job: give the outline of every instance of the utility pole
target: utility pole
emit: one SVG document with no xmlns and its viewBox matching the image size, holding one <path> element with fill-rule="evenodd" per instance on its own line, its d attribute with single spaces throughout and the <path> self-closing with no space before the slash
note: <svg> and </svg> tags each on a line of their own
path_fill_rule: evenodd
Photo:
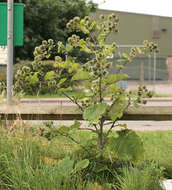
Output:
<svg viewBox="0 0 172 190">
<path fill-rule="evenodd" d="M 13 41 L 13 14 L 14 4 L 14 0 L 8 0 L 8 14 L 7 18 L 8 16 L 7 33 L 7 39 L 8 37 L 7 42 L 7 58 L 8 56 L 7 61 L 7 103 L 9 106 L 12 102 L 12 94 L 13 78 L 13 46 L 14 48 Z"/>
</svg>

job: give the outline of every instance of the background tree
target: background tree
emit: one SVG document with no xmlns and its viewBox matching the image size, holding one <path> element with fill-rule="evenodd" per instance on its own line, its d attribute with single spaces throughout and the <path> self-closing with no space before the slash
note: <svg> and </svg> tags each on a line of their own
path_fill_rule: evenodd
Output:
<svg viewBox="0 0 172 190">
<path fill-rule="evenodd" d="M 82 18 L 87 15 L 88 15 L 90 11 L 95 11 L 96 5 L 92 1 L 86 2 L 86 0 L 13 0 L 17 3 L 25 3 L 24 14 L 24 47 L 15 47 L 15 57 L 21 59 L 28 59 L 32 61 L 34 48 L 42 42 L 42 40 L 55 39 L 55 40 L 65 42 L 70 35 L 66 29 L 66 25 L 69 20 L 75 16 L 78 16 Z M 7 0 L 0 0 L 0 2 L 7 2 Z"/>
</svg>

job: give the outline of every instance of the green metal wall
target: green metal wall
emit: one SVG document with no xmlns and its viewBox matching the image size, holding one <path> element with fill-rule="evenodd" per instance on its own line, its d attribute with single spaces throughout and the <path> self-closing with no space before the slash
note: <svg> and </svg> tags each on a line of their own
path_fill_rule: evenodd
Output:
<svg viewBox="0 0 172 190">
<path fill-rule="evenodd" d="M 19 3 L 15 3 L 14 6 L 14 45 L 17 46 L 22 46 L 23 44 L 23 37 L 24 19 L 24 4 Z M 6 46 L 7 44 L 7 3 L 0 3 L 0 46 Z"/>
</svg>

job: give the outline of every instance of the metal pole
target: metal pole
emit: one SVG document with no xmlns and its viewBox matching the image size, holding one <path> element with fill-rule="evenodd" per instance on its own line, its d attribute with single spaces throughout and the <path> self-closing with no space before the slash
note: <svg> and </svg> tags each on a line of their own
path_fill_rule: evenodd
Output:
<svg viewBox="0 0 172 190">
<path fill-rule="evenodd" d="M 13 77 L 13 46 L 14 48 L 13 43 L 13 10 L 14 0 L 8 0 L 8 13 L 7 36 L 8 40 L 7 38 L 7 58 L 8 56 L 7 61 L 7 103 L 9 106 L 12 102 L 12 93 Z"/>
<path fill-rule="evenodd" d="M 68 54 L 66 53 L 65 57 L 65 61 L 69 60 L 68 59 Z M 66 42 L 65 50 L 66 48 L 66 52 L 67 52 L 68 44 Z"/>
<path fill-rule="evenodd" d="M 148 81 L 151 82 L 151 56 L 149 56 L 148 59 Z"/>
<path fill-rule="evenodd" d="M 156 53 L 154 53 L 154 71 L 153 82 L 154 86 L 153 84 L 154 88 L 154 92 L 155 91 L 155 87 L 156 77 L 156 69 L 157 65 L 156 60 Z"/>
</svg>

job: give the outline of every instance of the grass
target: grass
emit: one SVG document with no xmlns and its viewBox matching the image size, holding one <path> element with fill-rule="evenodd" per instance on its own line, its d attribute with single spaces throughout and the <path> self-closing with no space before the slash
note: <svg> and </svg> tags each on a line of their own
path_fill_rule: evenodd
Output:
<svg viewBox="0 0 172 190">
<path fill-rule="evenodd" d="M 144 146 L 146 150 L 146 158 L 151 159 L 149 160 L 154 160 L 158 161 L 159 165 L 162 167 L 164 167 L 165 177 L 170 178 L 172 178 L 172 131 L 155 131 L 153 132 L 145 132 L 139 133 L 142 137 L 143 138 Z"/>
<path fill-rule="evenodd" d="M 24 98 L 65 98 L 67 97 L 62 94 L 63 93 L 51 94 L 47 94 L 49 93 L 42 95 L 24 95 L 23 99 Z M 168 98 L 172 97 L 172 94 L 158 94 L 154 92 L 153 95 L 153 97 L 158 97 L 160 98 L 163 97 L 161 98 L 166 97 L 170 97 Z M 66 93 L 71 97 L 71 96 L 75 96 L 77 93 L 77 91 L 71 91 Z"/>
<path fill-rule="evenodd" d="M 111 186 L 107 184 L 105 178 L 102 177 L 102 184 L 91 179 L 83 180 L 80 173 L 69 177 L 62 180 L 58 171 L 58 165 L 64 157 L 71 156 L 77 147 L 71 141 L 64 137 L 59 137 L 49 141 L 45 138 L 39 136 L 40 131 L 38 126 L 28 126 L 23 123 L 20 126 L 18 122 L 14 124 L 16 125 L 8 130 L 1 126 L 0 131 L 1 136 L 0 141 L 0 190 L 32 190 L 30 189 L 39 190 L 105 190 L 157 190 L 161 189 L 159 186 L 157 176 L 153 174 L 155 169 L 164 167 L 165 177 L 172 178 L 172 131 L 138 132 L 138 133 L 143 139 L 146 151 L 145 163 L 144 167 L 140 169 L 134 168 L 131 166 L 121 168 L 121 175 L 116 175 L 116 186 Z M 76 134 L 78 140 L 85 142 L 89 137 L 90 132 L 82 132 L 83 133 Z"/>
</svg>

